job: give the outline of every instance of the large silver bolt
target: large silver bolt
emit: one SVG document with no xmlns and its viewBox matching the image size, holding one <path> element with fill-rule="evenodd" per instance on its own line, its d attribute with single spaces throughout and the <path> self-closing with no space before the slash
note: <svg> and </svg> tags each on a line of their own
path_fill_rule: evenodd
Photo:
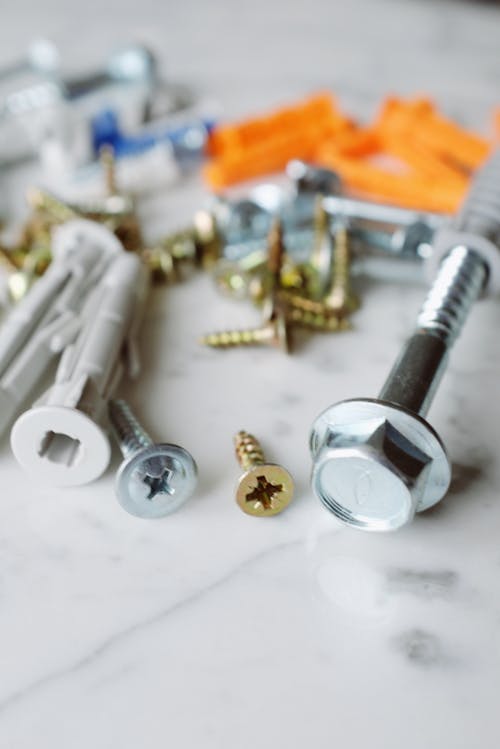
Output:
<svg viewBox="0 0 500 749">
<path fill-rule="evenodd" d="M 449 351 L 454 343 L 473 304 L 480 294 L 487 280 L 488 269 L 480 254 L 463 246 L 457 246 L 446 256 L 418 317 L 415 333 L 409 338 L 377 399 L 347 400 L 332 406 L 319 416 L 313 426 L 310 443 L 314 460 L 312 486 L 320 501 L 338 518 L 349 525 L 368 530 L 394 530 L 410 522 L 415 513 L 431 507 L 445 495 L 451 478 L 451 469 L 445 449 L 438 435 L 424 418 L 428 410 L 445 368 Z"/>
<path fill-rule="evenodd" d="M 311 449 L 314 460 L 312 479 L 313 488 L 322 503 L 341 520 L 353 526 L 370 530 L 393 530 L 410 522 L 414 513 L 432 506 L 445 495 L 451 478 L 451 471 L 446 452 L 438 435 L 424 419 L 445 368 L 449 352 L 461 329 L 474 302 L 486 286 L 490 293 L 500 294 L 500 150 L 497 150 L 477 174 L 460 211 L 452 221 L 437 232 L 428 265 L 437 267 L 437 275 L 417 320 L 416 330 L 404 347 L 378 398 L 345 401 L 331 407 L 318 417 L 311 432 Z"/>
<path fill-rule="evenodd" d="M 143 518 L 159 518 L 173 513 L 192 495 L 197 482 L 197 467 L 192 455 L 183 448 L 173 444 L 156 444 L 138 422 L 127 403 L 122 400 L 112 400 L 109 404 L 109 419 L 124 458 L 116 477 L 116 492 L 118 500 L 124 509 L 131 514 Z"/>
</svg>

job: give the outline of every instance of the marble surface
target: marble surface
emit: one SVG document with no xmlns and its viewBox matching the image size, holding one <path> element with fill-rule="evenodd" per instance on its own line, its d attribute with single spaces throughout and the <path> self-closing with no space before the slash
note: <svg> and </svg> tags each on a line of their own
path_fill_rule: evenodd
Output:
<svg viewBox="0 0 500 749">
<path fill-rule="evenodd" d="M 335 337 L 299 337 L 292 357 L 269 351 L 213 352 L 199 348 L 195 339 L 208 329 L 254 322 L 255 311 L 217 296 L 208 279 L 200 275 L 152 295 L 143 330 L 144 376 L 124 390 L 154 436 L 178 442 L 192 451 L 200 465 L 200 491 L 179 513 L 160 521 L 141 521 L 124 514 L 113 497 L 113 479 L 119 456 L 101 481 L 72 491 L 44 489 L 19 470 L 4 439 L 0 456 L 0 747 L 7 749 L 147 749 L 170 746 L 180 749 L 352 748 L 393 749 L 497 749 L 500 739 L 498 708 L 500 657 L 500 518 L 498 301 L 486 300 L 474 309 L 429 416 L 447 444 L 455 465 L 453 488 L 443 502 L 397 534 L 370 535 L 341 527 L 310 495 L 308 441 L 309 426 L 322 408 L 341 398 L 376 394 L 411 325 L 424 289 L 366 282 L 354 332 Z M 367 116 L 387 91 L 432 93 L 449 113 L 472 125 L 484 126 L 492 106 L 498 103 L 500 10 L 493 4 L 408 0 L 240 3 L 218 0 L 161 4 L 153 2 L 110 4 L 18 1 L 4 17 L 1 58 L 8 61 L 35 34 L 45 33 L 67 42 L 81 58 L 115 40 L 139 37 L 157 46 L 171 74 L 219 101 L 226 115 L 239 115 L 325 86 L 337 91 L 346 109 Z M 234 487 L 238 472 L 232 453 L 231 435 L 242 427 L 260 435 L 271 459 L 284 463 L 296 477 L 298 497 L 286 513 L 269 520 L 246 517 L 234 503 Z M 195 180 L 168 194 L 160 210 L 170 225 L 180 224 L 199 203 L 202 189 Z"/>
</svg>

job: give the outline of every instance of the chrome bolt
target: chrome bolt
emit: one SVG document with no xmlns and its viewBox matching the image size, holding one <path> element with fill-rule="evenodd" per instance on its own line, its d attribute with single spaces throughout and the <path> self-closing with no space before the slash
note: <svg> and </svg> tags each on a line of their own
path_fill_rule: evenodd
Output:
<svg viewBox="0 0 500 749">
<path fill-rule="evenodd" d="M 438 435 L 424 418 L 446 367 L 449 352 L 460 331 L 473 304 L 479 296 L 487 280 L 488 269 L 480 254 L 463 246 L 455 246 L 442 262 L 438 274 L 418 317 L 415 333 L 409 338 L 377 399 L 360 399 L 344 401 L 332 406 L 319 416 L 313 425 L 310 442 L 314 463 L 312 477 L 313 490 L 325 507 L 346 524 L 367 530 L 394 530 L 410 522 L 415 513 L 431 507 L 445 496 L 451 477 L 451 469 L 445 449 Z"/>
<path fill-rule="evenodd" d="M 124 458 L 117 474 L 115 487 L 118 500 L 124 509 L 131 514 L 143 518 L 159 518 L 173 513 L 192 495 L 197 482 L 197 466 L 190 453 L 181 447 L 171 444 L 156 444 L 141 426 L 128 405 L 122 400 L 111 400 L 108 411 L 110 423 Z"/>
</svg>

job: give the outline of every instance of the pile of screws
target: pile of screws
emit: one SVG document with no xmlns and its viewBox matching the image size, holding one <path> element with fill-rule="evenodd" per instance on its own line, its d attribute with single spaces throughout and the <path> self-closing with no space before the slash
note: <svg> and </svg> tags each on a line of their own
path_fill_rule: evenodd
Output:
<svg viewBox="0 0 500 749">
<path fill-rule="evenodd" d="M 339 226 L 332 237 L 325 238 L 326 227 L 322 229 L 318 251 L 312 253 L 309 263 L 295 265 L 286 254 L 283 236 L 283 227 L 280 220 L 276 220 L 269 233 L 267 251 L 267 257 L 253 274 L 247 273 L 248 288 L 259 288 L 254 300 L 263 306 L 263 322 L 260 327 L 243 330 L 235 330 L 208 334 L 201 339 L 202 344 L 216 348 L 257 345 L 277 347 L 286 352 L 290 350 L 290 332 L 294 325 L 321 332 L 336 332 L 350 328 L 350 316 L 359 306 L 358 298 L 352 293 L 350 279 L 350 257 L 347 229 L 343 226 Z M 321 253 L 325 251 L 333 256 L 327 263 L 332 266 L 331 277 L 324 294 L 319 296 L 316 291 L 320 285 Z M 220 280 L 220 268 L 216 268 L 216 273 Z M 234 272 L 238 273 L 237 263 Z"/>
<path fill-rule="evenodd" d="M 435 279 L 415 327 L 378 398 L 360 398 L 335 404 L 318 417 L 312 428 L 313 490 L 325 507 L 343 522 L 358 528 L 393 530 L 444 497 L 452 475 L 443 442 L 424 418 L 453 344 L 474 302 L 485 289 L 500 290 L 500 209 L 496 187 L 500 173 L 500 156 L 495 154 L 475 180 L 462 210 L 455 218 L 348 197 L 338 173 L 293 159 L 286 167 L 287 184 L 259 184 L 243 198 L 215 197 L 210 208 L 197 211 L 190 225 L 147 245 L 139 217 L 136 193 L 125 192 L 118 181 L 114 149 L 105 139 L 99 151 L 102 191 L 92 199 L 69 202 L 44 189 L 30 188 L 27 198 L 31 213 L 14 244 L 0 245 L 0 264 L 7 273 L 12 310 L 0 332 L 0 432 L 5 429 L 58 355 L 59 365 L 54 383 L 33 406 L 16 419 L 11 432 L 11 446 L 18 463 L 58 486 L 82 484 L 101 476 L 110 459 L 108 431 L 113 433 L 125 458 L 116 478 L 116 494 L 124 510 L 137 517 L 158 518 L 177 510 L 195 490 L 198 467 L 188 451 L 172 443 L 155 444 L 124 401 L 113 398 L 123 373 L 136 373 L 135 339 L 149 282 L 171 283 L 183 278 L 186 265 L 210 273 L 218 290 L 224 295 L 252 302 L 263 314 L 258 327 L 207 333 L 199 343 L 217 349 L 252 346 L 274 347 L 289 353 L 295 328 L 322 333 L 348 332 L 361 302 L 354 285 L 359 274 L 390 276 L 390 262 L 414 281 L 425 265 Z M 300 145 L 316 146 L 319 112 L 329 146 L 323 163 L 337 166 L 348 184 L 381 176 L 369 163 L 355 170 L 347 151 L 355 146 L 364 157 L 384 149 L 414 163 L 415 156 L 404 140 L 410 126 L 423 125 L 421 135 L 441 149 L 449 138 L 462 146 L 472 168 L 491 146 L 455 128 L 425 102 L 388 102 L 378 132 L 362 131 L 337 112 L 329 97 L 319 96 L 288 113 L 298 124 L 278 154 L 283 117 L 216 129 L 210 139 L 213 159 L 205 172 L 228 185 L 241 177 L 260 174 L 271 164 L 281 168 Z M 267 462 L 257 438 L 242 430 L 234 438 L 236 457 L 244 472 L 237 485 L 236 502 L 245 513 L 266 518 L 280 513 L 293 499 L 293 479 L 282 466 Z M 468 182 L 428 152 L 419 184 L 425 195 L 433 179 L 427 171 L 437 169 L 444 179 L 438 205 L 454 206 Z M 412 205 L 421 194 L 407 176 L 394 180 L 384 175 L 386 196 L 404 187 L 405 205 Z M 253 154 L 256 162 L 247 163 L 244 154 Z M 267 145 L 257 142 L 266 130 Z"/>
</svg>

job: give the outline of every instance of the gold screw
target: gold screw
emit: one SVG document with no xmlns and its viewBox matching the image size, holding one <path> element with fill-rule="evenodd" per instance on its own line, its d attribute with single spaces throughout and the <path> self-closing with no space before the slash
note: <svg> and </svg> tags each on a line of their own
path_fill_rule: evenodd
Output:
<svg viewBox="0 0 500 749">
<path fill-rule="evenodd" d="M 287 290 L 281 292 L 282 297 L 299 320 L 300 316 L 299 311 L 313 316 L 326 317 L 331 316 L 344 317 L 359 308 L 359 298 L 352 293 L 350 286 L 350 256 L 347 227 L 341 226 L 335 231 L 335 252 L 333 265 L 332 282 L 326 297 L 321 301 L 313 300 Z"/>
<path fill-rule="evenodd" d="M 18 267 L 13 259 L 11 251 L 6 247 L 0 246 L 0 264 L 10 273 L 15 273 L 18 269 Z"/>
<path fill-rule="evenodd" d="M 101 222 L 120 239 L 126 249 L 136 251 L 142 249 L 143 244 L 139 224 L 133 210 L 133 203 L 128 197 L 115 194 L 101 200 L 87 201 L 81 204 L 69 204 L 46 191 L 38 188 L 32 188 L 27 195 L 28 202 L 36 212 L 34 218 L 28 224 L 28 228 L 33 224 L 35 228 L 31 228 L 31 235 L 40 234 L 42 228 L 48 231 L 54 224 L 60 224 L 75 218 L 82 217 Z"/>
<path fill-rule="evenodd" d="M 206 269 L 211 268 L 220 256 L 223 243 L 223 238 L 220 232 L 214 215 L 207 210 L 201 210 L 194 215 L 193 231 L 196 249 L 196 257 L 201 266 Z"/>
<path fill-rule="evenodd" d="M 329 218 L 323 205 L 323 195 L 318 195 L 315 202 L 314 221 L 314 243 L 309 265 L 309 280 L 308 287 L 310 295 L 315 299 L 319 299 L 323 296 L 329 280 L 332 274 L 333 261 L 332 254 L 332 247 Z"/>
<path fill-rule="evenodd" d="M 335 230 L 335 248 L 333 264 L 332 285 L 330 290 L 323 301 L 327 307 L 341 314 L 354 312 L 359 306 L 359 299 L 353 293 L 351 289 L 350 278 L 350 267 L 351 261 L 349 243 L 349 238 L 347 226 L 341 225 Z"/>
<path fill-rule="evenodd" d="M 52 222 L 63 223 L 81 215 L 77 210 L 48 192 L 39 188 L 33 187 L 29 189 L 26 197 L 29 204 L 35 211 L 47 214 L 47 218 Z"/>
<path fill-rule="evenodd" d="M 103 173 L 106 193 L 109 197 L 114 196 L 119 194 L 116 177 L 116 165 L 114 151 L 113 147 L 107 144 L 101 146 L 99 153 L 99 159 Z"/>
<path fill-rule="evenodd" d="M 164 246 L 157 246 L 145 249 L 141 252 L 141 256 L 151 272 L 152 280 L 159 283 L 172 283 L 178 280 L 178 273 L 171 253 Z"/>
<path fill-rule="evenodd" d="M 275 314 L 262 326 L 255 328 L 217 332 L 203 336 L 200 340 L 200 344 L 216 348 L 226 348 L 246 346 L 270 346 L 279 348 L 286 352 L 289 352 L 289 340 L 287 319 L 284 311 L 280 310 Z"/>
<path fill-rule="evenodd" d="M 266 345 L 276 347 L 288 352 L 290 347 L 288 319 L 285 310 L 279 301 L 278 296 L 281 270 L 284 254 L 283 235 L 281 221 L 276 221 L 271 228 L 268 238 L 268 269 L 271 281 L 270 300 L 264 317 L 265 323 L 257 328 L 242 330 L 233 330 L 210 334 L 199 339 L 201 344 L 217 348 L 226 348 L 240 346 Z"/>
<path fill-rule="evenodd" d="M 243 511 L 248 514 L 261 517 L 276 515 L 288 506 L 293 496 L 294 485 L 293 480 L 289 473 L 280 465 L 266 462 L 260 443 L 254 436 L 244 431 L 240 431 L 234 438 L 237 459 L 244 472 L 240 478 L 237 486 L 236 499 L 238 504 Z"/>
<path fill-rule="evenodd" d="M 350 330 L 351 326 L 350 322 L 347 318 L 327 312 L 313 312 L 295 307 L 290 307 L 288 311 L 288 319 L 293 325 L 321 332 L 338 332 Z"/>
</svg>

